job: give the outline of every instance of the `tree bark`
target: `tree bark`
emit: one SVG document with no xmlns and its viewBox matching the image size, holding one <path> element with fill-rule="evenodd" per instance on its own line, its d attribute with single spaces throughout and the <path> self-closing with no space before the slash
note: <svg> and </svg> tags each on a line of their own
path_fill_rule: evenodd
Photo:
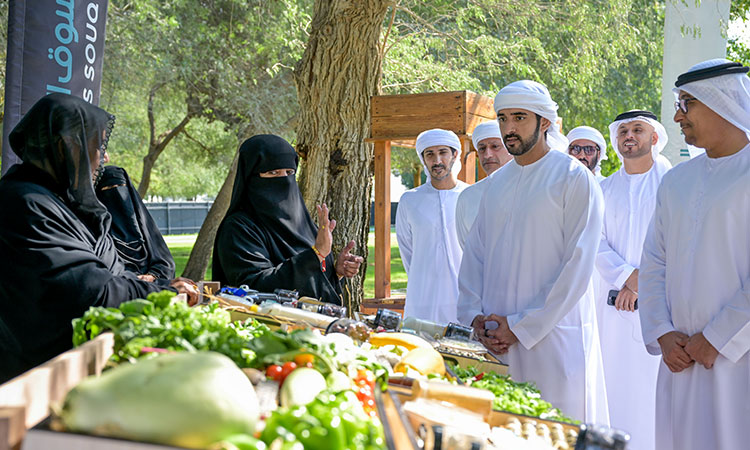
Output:
<svg viewBox="0 0 750 450">
<path fill-rule="evenodd" d="M 228 174 L 201 227 L 192 250 L 182 276 L 196 281 L 203 280 L 211 258 L 214 243 L 217 230 L 228 209 L 231 199 L 232 192 L 237 170 L 239 152 L 236 152 Z"/>
<path fill-rule="evenodd" d="M 421 176 L 423 169 L 421 166 L 419 167 L 415 167 L 413 171 L 413 180 L 414 178 L 413 184 L 415 188 L 420 186 L 421 184 Z"/>
<path fill-rule="evenodd" d="M 363 141 L 370 137 L 370 96 L 379 94 L 382 54 L 379 47 L 381 31 L 388 8 L 394 2 L 387 0 L 316 0 L 314 9 L 309 40 L 302 58 L 295 67 L 295 79 L 300 107 L 300 114 L 297 132 L 297 151 L 303 161 L 298 181 L 308 209 L 314 212 L 315 205 L 326 202 L 337 225 L 334 234 L 334 252 L 338 252 L 351 238 L 357 242 L 355 252 L 367 258 L 367 243 L 373 171 L 373 145 Z M 346 282 L 344 300 L 351 311 L 357 311 L 363 296 L 363 282 L 367 264 L 362 264 L 359 275 Z"/>
</svg>

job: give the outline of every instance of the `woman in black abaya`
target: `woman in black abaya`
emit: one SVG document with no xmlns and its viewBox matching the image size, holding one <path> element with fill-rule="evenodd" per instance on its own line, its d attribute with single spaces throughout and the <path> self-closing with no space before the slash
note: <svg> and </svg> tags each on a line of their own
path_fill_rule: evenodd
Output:
<svg viewBox="0 0 750 450">
<path fill-rule="evenodd" d="M 355 276 L 363 258 L 350 254 L 354 241 L 349 242 L 335 261 L 331 253 L 332 235 L 336 222 L 328 219 L 328 209 L 325 204 L 317 207 L 319 228 L 315 226 L 305 206 L 294 176 L 298 163 L 298 157 L 293 147 L 282 138 L 272 135 L 257 135 L 247 140 L 241 145 L 237 172 L 230 207 L 217 232 L 213 257 L 213 278 L 224 285 L 235 286 L 245 285 L 262 292 L 272 292 L 277 288 L 296 290 L 302 295 L 341 305 L 340 278 Z"/>
<path fill-rule="evenodd" d="M 96 185 L 96 195 L 100 202 L 105 206 L 112 217 L 110 232 L 119 256 L 126 269 L 139 275 L 139 278 L 147 281 L 170 280 L 175 277 L 175 265 L 174 260 L 156 224 L 138 194 L 127 173 L 123 168 L 111 165 L 105 167 L 100 180 Z"/>
<path fill-rule="evenodd" d="M 0 382 L 19 374 L 72 347 L 72 319 L 79 317 L 91 306 L 112 306 L 162 290 L 161 286 L 138 279 L 135 274 L 125 270 L 117 255 L 109 233 L 110 215 L 94 194 L 94 181 L 101 173 L 101 163 L 114 123 L 114 116 L 76 97 L 63 94 L 50 94 L 38 101 L 21 120 L 9 135 L 10 146 L 22 161 L 0 179 L 0 343 Z M 185 280 L 174 280 L 171 287 L 188 294 L 192 301 L 197 300 L 197 291 Z"/>
</svg>

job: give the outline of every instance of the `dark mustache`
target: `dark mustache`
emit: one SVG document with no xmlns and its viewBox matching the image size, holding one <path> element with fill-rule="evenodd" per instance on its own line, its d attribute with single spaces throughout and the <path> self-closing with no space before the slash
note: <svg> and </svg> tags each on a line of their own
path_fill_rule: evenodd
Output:
<svg viewBox="0 0 750 450">
<path fill-rule="evenodd" d="M 431 166 L 431 170 L 438 168 L 446 169 L 446 166 L 442 164 L 439 164 Z"/>
<path fill-rule="evenodd" d="M 504 136 L 504 140 L 506 140 L 510 138 L 515 138 L 520 141 L 521 139 L 519 135 L 515 134 L 509 134 Z"/>
</svg>

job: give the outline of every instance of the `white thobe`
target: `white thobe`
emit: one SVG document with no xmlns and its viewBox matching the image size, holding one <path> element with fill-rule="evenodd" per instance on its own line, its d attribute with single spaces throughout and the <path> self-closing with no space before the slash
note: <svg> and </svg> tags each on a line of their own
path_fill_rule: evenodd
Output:
<svg viewBox="0 0 750 450">
<path fill-rule="evenodd" d="M 750 346 L 750 144 L 741 151 L 728 157 L 712 159 L 704 154 L 680 164 L 666 174 L 659 189 L 654 216 L 645 241 L 639 274 L 640 313 L 644 341 L 650 353 L 661 354 L 657 338 L 671 331 L 679 331 L 690 336 L 701 332 L 720 353 L 712 369 L 706 369 L 697 363 L 679 373 L 672 373 L 662 361 L 659 368 L 656 403 L 656 448 L 660 450 L 744 449 L 748 447 L 747 433 L 750 428 L 750 357 L 747 353 Z"/>
<path fill-rule="evenodd" d="M 489 185 L 488 181 L 489 177 L 467 187 L 458 197 L 456 208 L 456 224 L 458 241 L 462 249 L 464 248 L 466 239 L 479 211 L 479 206 L 487 186 Z"/>
<path fill-rule="evenodd" d="M 468 236 L 460 273 L 458 312 L 459 320 L 468 326 L 477 314 L 506 316 L 511 329 L 520 341 L 510 347 L 507 356 L 510 374 L 515 380 L 535 383 L 544 398 L 571 417 L 591 423 L 609 424 L 591 278 L 601 233 L 603 206 L 601 192 L 592 173 L 575 159 L 561 152 L 551 151 L 531 165 L 520 166 L 513 160 L 491 177 L 475 223 Z"/>
<path fill-rule="evenodd" d="M 463 254 L 456 235 L 455 215 L 456 203 L 459 195 L 468 185 L 460 180 L 452 190 L 436 190 L 430 182 L 406 192 L 400 197 L 396 218 L 396 232 L 401 258 L 408 277 L 404 315 L 443 324 L 456 321 L 456 305 L 458 294 L 458 272 Z"/>
<path fill-rule="evenodd" d="M 629 448 L 636 450 L 654 450 L 654 430 L 656 382 L 660 358 L 647 352 L 642 339 L 639 312 L 618 311 L 607 303 L 608 291 L 621 290 L 626 280 L 639 265 L 645 236 L 654 211 L 657 189 L 662 178 L 671 166 L 655 163 L 646 173 L 630 175 L 622 168 L 601 182 L 605 208 L 602 236 L 597 257 L 596 266 L 601 282 L 601 288 L 597 296 L 598 321 L 611 425 L 630 433 L 632 439 Z"/>
</svg>

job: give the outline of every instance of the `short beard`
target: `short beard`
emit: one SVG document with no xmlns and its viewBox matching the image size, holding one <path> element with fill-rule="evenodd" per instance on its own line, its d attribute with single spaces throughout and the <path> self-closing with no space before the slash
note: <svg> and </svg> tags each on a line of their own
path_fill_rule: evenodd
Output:
<svg viewBox="0 0 750 450">
<path fill-rule="evenodd" d="M 515 151 L 508 147 L 507 149 L 510 154 L 514 156 L 519 156 L 524 154 L 531 150 L 538 141 L 539 140 L 540 130 L 541 121 L 539 116 L 537 116 L 537 122 L 536 127 L 534 133 L 531 138 L 528 142 L 524 142 L 520 137 L 516 135 L 518 138 L 520 144 L 517 150 Z"/>
<path fill-rule="evenodd" d="M 597 165 L 599 161 L 599 158 L 597 157 L 591 161 L 590 166 L 589 164 L 585 164 L 588 169 L 593 172 L 594 172 Z"/>
<path fill-rule="evenodd" d="M 628 159 L 635 159 L 643 156 L 651 152 L 651 145 L 648 143 L 644 145 L 639 147 L 638 146 L 635 152 L 627 153 L 627 154 L 620 149 L 620 154 L 623 158 Z"/>
<path fill-rule="evenodd" d="M 452 175 L 452 169 L 455 163 L 456 159 L 456 155 L 454 154 L 452 159 L 450 163 L 445 169 L 445 174 L 441 177 L 434 176 L 430 170 L 430 177 L 435 180 L 440 181 L 451 175 Z"/>
</svg>

